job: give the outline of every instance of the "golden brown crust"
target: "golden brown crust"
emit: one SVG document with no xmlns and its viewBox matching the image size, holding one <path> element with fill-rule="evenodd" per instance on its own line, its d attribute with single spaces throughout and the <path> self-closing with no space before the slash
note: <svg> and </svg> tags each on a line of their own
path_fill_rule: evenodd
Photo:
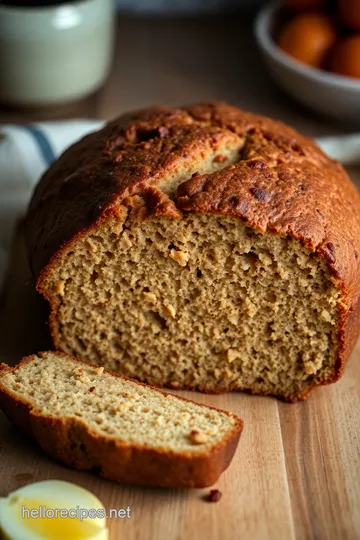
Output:
<svg viewBox="0 0 360 540">
<path fill-rule="evenodd" d="M 28 434 L 34 437 L 47 455 L 73 468 L 83 470 L 94 470 L 106 478 L 124 483 L 168 487 L 206 487 L 215 483 L 220 475 L 229 465 L 236 450 L 244 422 L 228 411 L 220 411 L 235 419 L 235 426 L 229 435 L 209 451 L 195 454 L 185 452 L 181 453 L 151 449 L 134 445 L 122 444 L 110 437 L 103 437 L 91 432 L 83 421 L 74 418 L 45 416 L 38 413 L 32 408 L 30 403 L 15 396 L 1 383 L 2 375 L 20 369 L 26 363 L 34 359 L 35 355 L 23 358 L 15 368 L 10 368 L 5 364 L 0 364 L 0 408 L 10 420 Z M 85 363 L 64 353 L 55 353 L 59 356 L 72 359 L 81 364 Z M 116 377 L 127 380 L 132 380 L 115 372 L 106 371 Z M 167 395 L 167 393 L 157 389 L 151 390 Z M 192 401 L 176 395 L 179 400 Z M 196 404 L 209 409 L 218 410 L 212 407 Z M 137 385 L 150 387 L 133 380 Z"/>
<path fill-rule="evenodd" d="M 360 260 L 360 196 L 340 164 L 325 156 L 313 142 L 279 122 L 247 113 L 221 103 L 214 103 L 179 109 L 156 107 L 114 120 L 98 133 L 90 135 L 67 150 L 42 178 L 31 202 L 27 223 L 27 243 L 30 261 L 39 291 L 48 296 L 43 283 L 49 268 L 57 263 L 62 251 L 86 231 L 122 211 L 130 197 L 139 194 L 146 203 L 147 214 L 181 216 L 181 212 L 202 212 L 234 216 L 259 231 L 292 236 L 327 262 L 343 298 L 340 310 L 338 360 L 331 383 L 339 378 L 360 331 Z M 175 201 L 169 199 L 157 187 L 160 178 L 200 156 L 205 148 L 216 148 L 219 142 L 235 135 L 240 139 L 239 162 L 209 175 L 197 175 L 181 184 Z M 61 346 L 56 330 L 56 324 L 51 324 L 55 344 Z M 307 395 L 291 396 L 291 400 L 302 399 Z M 56 316 L 54 303 L 52 317 Z"/>
</svg>

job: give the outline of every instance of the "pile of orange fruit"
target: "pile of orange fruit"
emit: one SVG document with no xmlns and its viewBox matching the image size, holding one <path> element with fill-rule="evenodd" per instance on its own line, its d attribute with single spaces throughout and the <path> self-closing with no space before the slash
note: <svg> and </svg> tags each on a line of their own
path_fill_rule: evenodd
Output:
<svg viewBox="0 0 360 540">
<path fill-rule="evenodd" d="M 337 74 L 360 79 L 360 0 L 284 0 L 286 11 L 288 16 L 277 37 L 277 44 L 288 54 L 299 61 L 316 68 L 324 69 Z"/>
</svg>

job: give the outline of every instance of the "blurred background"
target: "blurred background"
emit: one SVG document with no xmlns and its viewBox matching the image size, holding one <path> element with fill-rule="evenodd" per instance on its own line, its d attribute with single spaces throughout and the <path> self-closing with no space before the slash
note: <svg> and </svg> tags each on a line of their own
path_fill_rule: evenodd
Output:
<svg viewBox="0 0 360 540">
<path fill-rule="evenodd" d="M 360 0 L 287 0 L 269 3 L 263 0 L 122 0 L 40 1 L 0 0 L 0 122 L 5 123 L 83 117 L 108 120 L 124 111 L 158 103 L 177 105 L 206 100 L 224 100 L 248 110 L 278 118 L 313 136 L 350 132 L 360 128 Z"/>
<path fill-rule="evenodd" d="M 126 11 L 148 13 L 198 13 L 202 12 L 235 11 L 243 9 L 253 9 L 264 3 L 263 0 L 133 0 L 117 0 L 117 9 Z"/>
</svg>

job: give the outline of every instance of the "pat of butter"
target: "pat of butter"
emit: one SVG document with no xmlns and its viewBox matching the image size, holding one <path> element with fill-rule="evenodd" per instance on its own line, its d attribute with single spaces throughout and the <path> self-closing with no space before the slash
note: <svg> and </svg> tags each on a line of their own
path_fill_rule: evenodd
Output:
<svg viewBox="0 0 360 540">
<path fill-rule="evenodd" d="M 0 537 L 9 540 L 108 540 L 109 532 L 106 526 L 106 512 L 104 507 L 97 497 L 83 488 L 68 482 L 50 480 L 27 485 L 11 493 L 5 498 L 0 499 Z"/>
</svg>

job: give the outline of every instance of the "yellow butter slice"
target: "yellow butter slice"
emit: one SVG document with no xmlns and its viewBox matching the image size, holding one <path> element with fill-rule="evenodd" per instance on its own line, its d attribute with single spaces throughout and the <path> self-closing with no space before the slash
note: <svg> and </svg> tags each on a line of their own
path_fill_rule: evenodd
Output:
<svg viewBox="0 0 360 540">
<path fill-rule="evenodd" d="M 109 532 L 106 526 L 106 511 L 100 500 L 84 488 L 68 482 L 54 480 L 50 480 L 27 485 L 11 493 L 5 498 L 0 499 L 0 531 L 4 540 L 108 540 Z"/>
</svg>

